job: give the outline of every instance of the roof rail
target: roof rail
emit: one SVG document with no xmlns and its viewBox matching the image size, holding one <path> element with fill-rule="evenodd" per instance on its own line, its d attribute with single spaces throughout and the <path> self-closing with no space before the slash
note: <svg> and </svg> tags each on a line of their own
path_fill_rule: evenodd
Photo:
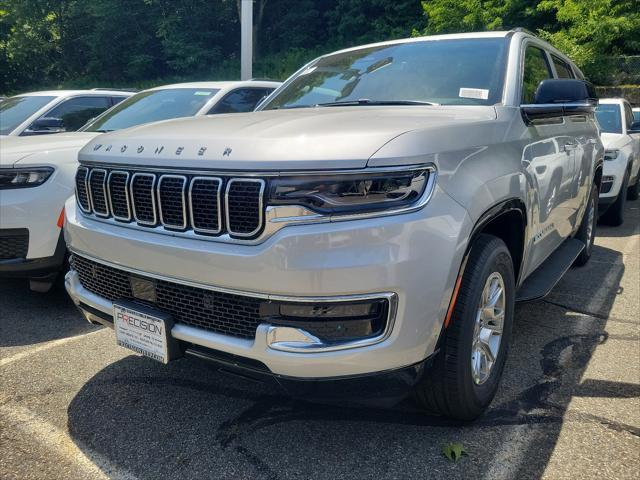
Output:
<svg viewBox="0 0 640 480">
<path fill-rule="evenodd" d="M 510 30 L 513 32 L 519 32 L 526 33 L 531 35 L 536 36 L 533 32 L 523 27 L 517 27 Z"/>
<path fill-rule="evenodd" d="M 140 89 L 132 88 L 109 88 L 97 87 L 90 90 L 95 91 L 114 91 L 131 92 L 135 93 L 140 91 Z"/>
<path fill-rule="evenodd" d="M 281 82 L 281 80 L 277 80 L 269 78 L 263 77 L 255 77 L 248 80 L 251 81 L 266 81 L 277 82 Z"/>
</svg>

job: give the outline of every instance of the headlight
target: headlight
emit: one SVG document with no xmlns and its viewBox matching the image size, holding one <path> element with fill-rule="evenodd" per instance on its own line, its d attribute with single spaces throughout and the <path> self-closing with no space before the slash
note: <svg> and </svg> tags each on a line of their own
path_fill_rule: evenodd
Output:
<svg viewBox="0 0 640 480">
<path fill-rule="evenodd" d="M 618 149 L 613 149 L 609 150 L 605 150 L 604 156 L 604 160 L 608 161 L 612 161 L 616 159 L 618 156 L 620 152 Z"/>
<path fill-rule="evenodd" d="M 0 169 L 0 189 L 12 189 L 34 187 L 41 185 L 50 177 L 54 170 L 52 167 L 37 167 L 36 168 Z"/>
<path fill-rule="evenodd" d="M 422 198 L 429 183 L 430 176 L 434 174 L 432 169 L 423 167 L 415 169 L 359 173 L 341 173 L 326 175 L 314 175 L 279 177 L 270 181 L 268 204 L 273 205 L 300 205 L 322 214 L 343 215 L 357 213 L 367 213 L 407 207 L 417 203 Z"/>
</svg>

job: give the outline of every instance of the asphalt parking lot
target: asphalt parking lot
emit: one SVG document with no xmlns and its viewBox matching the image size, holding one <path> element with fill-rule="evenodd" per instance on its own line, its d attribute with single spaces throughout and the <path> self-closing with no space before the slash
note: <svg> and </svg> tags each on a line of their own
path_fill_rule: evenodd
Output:
<svg viewBox="0 0 640 480">
<path fill-rule="evenodd" d="M 488 413 L 474 424 L 460 425 L 416 411 L 409 402 L 391 410 L 322 406 L 293 401 L 270 387 L 220 373 L 208 365 L 184 359 L 165 366 L 115 346 L 112 330 L 84 323 L 62 290 L 46 295 L 28 292 L 26 282 L 0 281 L 0 479 L 113 478 L 117 479 L 202 478 L 238 479 L 483 478 L 636 478 L 640 461 L 640 202 L 629 202 L 626 223 L 618 228 L 600 227 L 593 258 L 585 268 L 572 269 L 545 300 L 522 305 L 517 311 L 510 355 L 501 388 Z M 457 463 L 450 463 L 441 453 L 442 445 L 460 441 L 468 453 Z"/>
</svg>

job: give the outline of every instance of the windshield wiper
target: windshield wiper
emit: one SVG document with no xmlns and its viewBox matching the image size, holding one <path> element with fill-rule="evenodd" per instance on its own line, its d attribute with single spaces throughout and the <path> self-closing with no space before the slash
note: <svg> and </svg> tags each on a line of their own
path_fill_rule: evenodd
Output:
<svg viewBox="0 0 640 480">
<path fill-rule="evenodd" d="M 440 104 L 431 102 L 407 100 L 378 100 L 361 99 L 357 100 L 347 100 L 315 104 L 315 106 L 327 107 L 338 106 L 358 106 L 362 105 L 367 106 L 388 106 L 401 105 L 423 105 L 436 106 Z"/>
<path fill-rule="evenodd" d="M 115 130 L 111 129 L 98 129 L 94 131 L 96 132 L 103 133 L 107 133 Z"/>
</svg>

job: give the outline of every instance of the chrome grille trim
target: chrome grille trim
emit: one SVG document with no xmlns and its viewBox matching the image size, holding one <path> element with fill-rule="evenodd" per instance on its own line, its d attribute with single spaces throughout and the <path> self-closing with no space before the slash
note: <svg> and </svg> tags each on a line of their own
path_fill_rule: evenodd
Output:
<svg viewBox="0 0 640 480">
<path fill-rule="evenodd" d="M 176 175 L 168 174 L 166 175 L 161 175 L 158 181 L 158 185 L 156 190 L 160 222 L 165 228 L 174 229 L 185 230 L 187 227 L 186 191 L 187 179 L 184 175 Z M 183 221 L 180 225 L 168 223 L 164 218 L 161 196 L 162 198 L 162 182 L 167 179 L 178 179 L 182 181 L 181 194 L 182 217 Z"/>
<path fill-rule="evenodd" d="M 120 170 L 112 170 L 109 174 L 107 180 L 107 191 L 109 203 L 109 207 L 113 217 L 117 220 L 130 222 L 132 220 L 131 207 L 131 202 L 129 192 L 129 186 L 130 174 L 128 171 Z M 125 187 L 124 192 L 126 201 L 127 211 L 127 217 L 117 216 L 113 207 L 111 189 L 111 179 L 114 174 L 125 175 Z"/>
<path fill-rule="evenodd" d="M 189 185 L 188 196 L 190 219 L 191 225 L 194 232 L 215 235 L 222 232 L 222 211 L 221 196 L 223 180 L 218 177 L 194 176 L 191 180 Z M 196 226 L 196 221 L 194 217 L 193 199 L 192 195 L 193 187 L 196 182 L 206 182 L 217 183 L 216 204 L 217 202 L 217 221 L 218 229 L 211 229 L 201 228 Z"/>
<path fill-rule="evenodd" d="M 77 169 L 76 175 L 76 199 L 77 203 L 81 210 L 85 213 L 91 213 L 91 205 L 89 197 L 88 177 L 89 169 L 86 167 L 82 166 Z M 80 180 L 84 189 L 82 193 L 78 187 L 78 181 Z M 86 200 L 87 206 L 83 205 L 81 197 L 82 195 Z M 83 177 L 80 179 L 80 175 Z"/>
<path fill-rule="evenodd" d="M 137 172 L 131 177 L 131 181 L 129 186 L 130 196 L 132 202 L 133 216 L 136 221 L 139 225 L 154 226 L 157 224 L 157 212 L 155 196 L 156 175 L 147 173 Z M 134 193 L 134 187 L 135 179 L 140 177 L 141 178 L 145 177 L 148 178 L 152 178 L 152 181 L 150 189 L 150 196 L 152 204 L 153 218 L 152 222 L 145 220 L 140 220 L 137 215 L 136 210 L 136 201 Z"/>
<path fill-rule="evenodd" d="M 266 183 L 263 179 L 243 178 L 232 178 L 227 183 L 225 194 L 225 219 L 228 232 L 231 236 L 241 238 L 249 238 L 255 236 L 263 227 L 264 220 L 263 217 L 263 212 L 264 192 L 266 187 Z M 234 183 L 256 183 L 260 185 L 258 196 L 258 215 L 257 228 L 250 232 L 234 232 L 231 227 L 231 221 L 229 195 L 231 188 Z"/>
<path fill-rule="evenodd" d="M 106 191 L 106 187 L 107 171 L 103 169 L 96 168 L 91 170 L 88 177 L 88 191 L 92 212 L 98 216 L 106 218 L 109 217 L 109 212 L 108 201 Z M 105 211 L 99 211 L 96 207 L 96 199 L 94 199 L 93 190 L 93 182 L 92 184 L 93 176 L 97 173 L 102 173 L 103 175 L 101 188 L 102 190 L 102 200 L 105 206 Z"/>
</svg>

